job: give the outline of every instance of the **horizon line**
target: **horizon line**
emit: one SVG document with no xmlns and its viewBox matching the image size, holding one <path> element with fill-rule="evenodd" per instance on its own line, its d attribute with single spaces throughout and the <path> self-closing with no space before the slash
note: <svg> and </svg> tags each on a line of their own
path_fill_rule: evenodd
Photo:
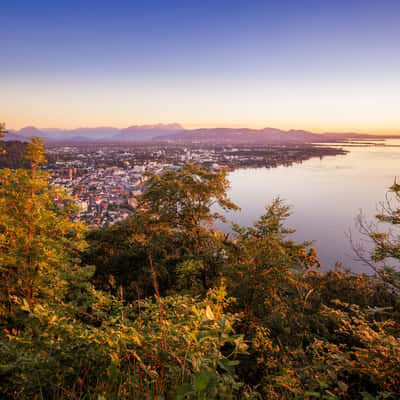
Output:
<svg viewBox="0 0 400 400">
<path fill-rule="evenodd" d="M 324 129 L 319 128 L 315 129 L 311 128 L 281 128 L 269 125 L 253 124 L 232 124 L 225 125 L 221 123 L 192 124 L 186 124 L 184 125 L 178 122 L 169 122 L 163 123 L 158 122 L 156 123 L 143 123 L 131 124 L 124 126 L 120 125 L 104 124 L 79 125 L 74 127 L 38 127 L 39 125 L 30 124 L 24 125 L 19 128 L 8 128 L 5 123 L 5 127 L 7 131 L 19 131 L 26 128 L 34 128 L 40 130 L 57 130 L 66 131 L 84 129 L 92 129 L 111 128 L 119 130 L 126 129 L 132 127 L 147 127 L 154 126 L 155 128 L 158 126 L 179 125 L 183 130 L 212 129 L 248 129 L 252 130 L 275 129 L 283 131 L 305 131 L 317 134 L 356 134 L 379 135 L 400 135 L 400 129 L 387 129 L 383 128 L 371 129 Z"/>
</svg>

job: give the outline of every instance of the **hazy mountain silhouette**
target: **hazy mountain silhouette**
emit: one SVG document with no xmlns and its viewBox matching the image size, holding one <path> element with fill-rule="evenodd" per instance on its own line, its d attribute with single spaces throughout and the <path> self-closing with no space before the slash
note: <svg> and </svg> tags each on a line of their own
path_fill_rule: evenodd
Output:
<svg viewBox="0 0 400 400">
<path fill-rule="evenodd" d="M 376 138 L 380 136 L 352 133 L 332 133 L 318 134 L 303 130 L 284 130 L 268 127 L 260 129 L 242 128 L 203 128 L 189 130 L 177 123 L 164 124 L 160 123 L 152 125 L 133 125 L 123 129 L 112 127 L 84 127 L 73 129 L 63 129 L 53 128 L 39 129 L 33 126 L 28 126 L 16 131 L 9 131 L 4 140 L 18 140 L 25 141 L 34 136 L 45 139 L 49 143 L 80 143 L 85 142 L 128 143 L 156 141 L 163 142 L 192 143 L 252 144 L 308 143 L 349 139 Z"/>
<path fill-rule="evenodd" d="M 134 125 L 124 129 L 121 129 L 119 134 L 113 137 L 114 140 L 121 141 L 138 141 L 149 140 L 185 131 L 181 125 L 176 123 L 171 124 L 142 125 Z"/>
<path fill-rule="evenodd" d="M 3 139 L 5 141 L 16 141 L 25 142 L 29 140 L 25 137 L 15 133 L 12 131 L 7 131 Z"/>
<path fill-rule="evenodd" d="M 182 142 L 192 142 L 235 143 L 302 143 L 322 140 L 322 135 L 300 130 L 292 130 L 288 131 L 272 128 L 255 129 L 243 128 L 232 129 L 230 128 L 211 128 L 209 129 L 199 129 L 182 131 L 173 135 L 164 136 L 163 140 L 168 140 Z"/>
<path fill-rule="evenodd" d="M 27 139 L 32 137 L 47 138 L 47 135 L 41 130 L 33 126 L 28 126 L 23 128 L 18 131 L 14 132 L 9 132 L 14 134 Z"/>
</svg>

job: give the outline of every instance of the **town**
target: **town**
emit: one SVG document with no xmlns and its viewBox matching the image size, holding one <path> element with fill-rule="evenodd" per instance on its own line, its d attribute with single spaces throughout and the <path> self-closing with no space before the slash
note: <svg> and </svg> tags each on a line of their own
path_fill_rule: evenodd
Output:
<svg viewBox="0 0 400 400">
<path fill-rule="evenodd" d="M 106 226 L 122 220 L 134 212 L 138 198 L 143 190 L 147 174 L 160 174 L 163 170 L 180 168 L 186 163 L 198 163 L 212 170 L 223 168 L 230 170 L 241 168 L 273 168 L 279 166 L 290 166 L 295 163 L 300 163 L 313 157 L 334 156 L 347 153 L 339 148 L 307 144 L 303 145 L 235 146 L 175 145 L 161 144 L 137 144 L 133 145 L 107 144 L 54 145 L 48 146 L 47 151 L 49 161 L 47 167 L 52 174 L 52 183 L 63 187 L 75 198 L 80 211 L 77 218 L 92 227 Z"/>
</svg>

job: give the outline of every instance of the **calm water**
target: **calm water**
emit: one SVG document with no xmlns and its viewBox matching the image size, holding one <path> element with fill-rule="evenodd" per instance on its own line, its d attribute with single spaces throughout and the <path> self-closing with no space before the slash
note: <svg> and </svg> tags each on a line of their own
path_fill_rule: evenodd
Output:
<svg viewBox="0 0 400 400">
<path fill-rule="evenodd" d="M 340 146 L 351 152 L 346 155 L 314 159 L 289 167 L 280 167 L 272 169 L 243 169 L 232 172 L 229 177 L 231 184 L 230 195 L 233 201 L 242 208 L 241 212 L 227 214 L 230 220 L 245 225 L 251 225 L 263 212 L 272 199 L 279 196 L 292 208 L 292 215 L 289 219 L 287 225 L 295 229 L 294 239 L 300 241 L 313 240 L 324 269 L 332 268 L 337 260 L 342 262 L 345 267 L 357 272 L 372 272 L 369 268 L 357 261 L 346 233 L 350 230 L 357 242 L 360 237 L 354 220 L 362 210 L 369 220 L 373 220 L 379 202 L 384 200 L 387 189 L 394 181 L 396 175 L 400 176 L 400 147 L 352 147 Z M 385 141 L 387 145 L 400 145 L 400 140 Z"/>
</svg>

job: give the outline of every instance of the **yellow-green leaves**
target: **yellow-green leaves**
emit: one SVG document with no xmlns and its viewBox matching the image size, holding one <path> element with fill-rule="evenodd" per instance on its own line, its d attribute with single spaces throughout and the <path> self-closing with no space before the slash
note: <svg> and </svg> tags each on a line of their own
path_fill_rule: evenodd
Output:
<svg viewBox="0 0 400 400">
<path fill-rule="evenodd" d="M 37 138 L 32 138 L 30 143 L 27 146 L 25 153 L 25 159 L 29 161 L 30 161 L 33 170 L 36 170 L 37 167 L 45 163 L 46 161 L 45 152 L 43 142 L 41 139 Z"/>
<path fill-rule="evenodd" d="M 206 315 L 207 319 L 212 320 L 216 319 L 215 318 L 213 313 L 209 305 L 207 305 L 206 310 Z"/>
</svg>

